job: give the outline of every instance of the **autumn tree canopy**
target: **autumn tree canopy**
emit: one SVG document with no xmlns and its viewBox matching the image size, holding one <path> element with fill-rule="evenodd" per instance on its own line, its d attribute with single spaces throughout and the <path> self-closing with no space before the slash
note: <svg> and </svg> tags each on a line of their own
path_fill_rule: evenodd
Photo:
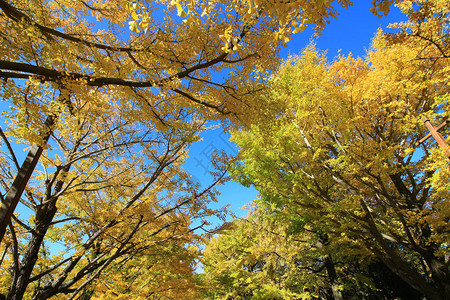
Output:
<svg viewBox="0 0 450 300">
<path fill-rule="evenodd" d="M 414 290 L 379 261 L 358 259 L 359 249 L 348 243 L 347 248 L 339 247 L 330 239 L 330 235 L 316 227 L 311 226 L 294 212 L 288 213 L 268 207 L 258 207 L 254 205 L 248 215 L 224 226 L 221 232 L 207 243 L 202 259 L 205 271 L 202 278 L 206 284 L 204 295 L 209 299 L 243 298 L 252 299 L 367 299 L 422 299 L 422 295 Z"/>
<path fill-rule="evenodd" d="M 211 119 L 244 124 L 254 94 L 262 88 L 262 84 L 252 79 L 257 72 L 272 72 L 278 65 L 278 48 L 310 24 L 319 32 L 331 18 L 336 17 L 336 6 L 348 7 L 350 0 L 313 2 L 302 0 L 286 2 L 258 1 L 169 1 L 85 0 L 81 1 L 63 0 L 0 0 L 0 61 L 1 97 L 11 108 L 3 114 L 9 128 L 2 130 L 1 185 L 2 204 L 20 201 L 25 211 L 12 215 L 15 205 L 10 207 L 1 221 L 5 236 L 0 245 L 1 265 L 0 293 L 9 299 L 61 297 L 148 297 L 152 295 L 196 297 L 196 283 L 193 277 L 194 260 L 197 250 L 190 246 L 200 242 L 201 238 L 194 229 L 202 227 L 207 216 L 214 214 L 221 217 L 223 212 L 209 210 L 206 203 L 215 200 L 214 184 L 222 181 L 226 168 L 221 169 L 211 186 L 199 187 L 182 167 L 190 145 Z M 32 164 L 21 164 L 15 144 L 33 145 L 28 155 Z M 374 13 L 387 14 L 391 1 L 374 1 Z M 61 245 L 62 251 L 55 254 L 55 243 Z"/>
<path fill-rule="evenodd" d="M 121 106 L 116 100 L 93 91 L 86 97 L 71 94 L 71 108 L 51 104 L 61 95 L 49 87 L 46 94 L 41 92 L 45 86 L 39 83 L 37 89 L 29 83 L 20 100 L 35 99 L 36 111 L 22 103 L 27 110 L 14 110 L 8 115 L 11 121 L 9 131 L 13 138 L 30 111 L 30 120 L 39 122 L 39 107 L 50 107 L 58 112 L 58 122 L 53 126 L 49 147 L 43 154 L 39 168 L 35 172 L 21 200 L 23 206 L 19 215 L 15 216 L 2 243 L 2 273 L 11 276 L 2 276 L 1 293 L 14 299 L 33 298 L 41 299 L 60 294 L 72 297 L 91 291 L 93 295 L 138 295 L 143 297 L 158 292 L 162 295 L 188 294 L 193 288 L 192 274 L 196 249 L 186 247 L 201 241 L 194 229 L 203 226 L 207 216 L 219 213 L 208 209 L 207 203 L 216 198 L 212 186 L 201 189 L 181 167 L 187 155 L 187 145 L 196 138 L 203 124 L 188 111 L 180 110 L 177 116 L 161 115 L 160 129 L 145 118 L 143 111 Z M 15 164 L 2 159 L 2 185 L 6 191 L 16 171 Z M 112 275 L 110 267 L 130 271 L 123 275 L 119 272 Z M 156 283 L 145 283 L 146 278 L 154 278 Z M 97 289 L 89 289 L 95 279 Z M 145 269 L 141 270 L 142 261 L 147 261 Z M 180 274 L 186 274 L 185 278 L 180 278 Z"/>
<path fill-rule="evenodd" d="M 1 0 L 0 5 L 2 12 L 2 52 L 0 77 L 29 79 L 31 77 L 41 82 L 60 82 L 70 89 L 77 88 L 121 86 L 120 91 L 128 101 L 132 100 L 147 110 L 147 102 L 152 106 L 163 97 L 175 111 L 177 106 L 197 107 L 203 104 L 205 117 L 216 111 L 225 114 L 236 111 L 241 105 L 242 96 L 252 91 L 239 88 L 247 76 L 257 70 L 272 70 L 277 64 L 277 51 L 281 44 L 290 39 L 290 35 L 309 24 L 314 24 L 319 31 L 327 20 L 336 16 L 335 8 L 329 0 L 318 6 L 306 1 L 296 1 L 286 4 L 247 3 L 214 1 L 204 2 L 161 1 L 156 3 L 152 1 L 138 1 L 132 5 L 125 0 L 100 1 L 9 1 Z M 212 78 L 212 74 L 224 72 L 223 78 Z M 341 1 L 340 5 L 347 6 L 349 1 Z M 128 24 L 134 32 L 129 33 Z"/>
<path fill-rule="evenodd" d="M 428 133 L 421 119 L 425 116 L 437 123 L 448 119 L 449 87 L 449 27 L 450 7 L 447 1 L 401 1 L 400 8 L 410 17 L 408 22 L 392 25 L 398 32 L 394 34 L 377 33 L 365 58 L 339 56 L 331 62 L 312 45 L 306 48 L 301 55 L 290 57 L 269 81 L 268 87 L 258 96 L 260 101 L 254 109 L 254 119 L 232 132 L 232 139 L 241 147 L 240 162 L 235 165 L 235 174 L 242 183 L 254 186 L 261 194 L 256 203 L 267 211 L 268 216 L 281 215 L 278 226 L 266 224 L 265 228 L 276 228 L 278 234 L 287 234 L 286 223 L 297 229 L 297 234 L 286 239 L 310 240 L 327 240 L 327 246 L 322 248 L 292 242 L 290 253 L 281 242 L 273 246 L 278 256 L 269 247 L 262 247 L 263 254 L 253 251 L 252 246 L 263 239 L 239 246 L 239 239 L 235 235 L 259 230 L 256 225 L 249 229 L 240 221 L 236 223 L 237 229 L 211 242 L 210 249 L 223 251 L 225 256 L 235 251 L 229 272 L 219 270 L 221 254 L 206 252 L 215 280 L 231 275 L 231 281 L 242 293 L 253 284 L 253 296 L 265 290 L 259 284 L 272 282 L 272 289 L 288 287 L 290 293 L 299 291 L 288 286 L 292 267 L 305 277 L 311 276 L 311 255 L 325 267 L 327 256 L 336 262 L 334 278 L 330 278 L 326 286 L 319 280 L 303 287 L 314 297 L 320 289 L 337 285 L 345 293 L 345 282 L 352 267 L 347 258 L 360 266 L 380 262 L 413 289 L 430 299 L 441 299 L 450 293 L 450 276 L 448 247 L 449 195 L 448 183 L 449 161 L 432 138 L 419 146 L 415 144 Z M 256 276 L 272 270 L 280 270 L 274 280 L 257 281 Z M 297 264 L 288 261 L 295 251 L 306 252 Z M 261 263 L 258 274 L 246 270 L 255 262 Z M 234 240 L 229 249 L 225 246 L 227 240 Z M 250 221 L 258 218 L 259 214 L 248 217 Z M 276 262 L 289 265 L 284 267 Z"/>
<path fill-rule="evenodd" d="M 205 119 L 236 119 L 239 114 L 242 119 L 247 105 L 245 98 L 261 87 L 257 84 L 245 84 L 255 71 L 272 71 L 277 64 L 277 53 L 280 45 L 288 41 L 291 35 L 303 29 L 309 24 L 314 25 L 318 33 L 330 18 L 336 17 L 336 11 L 332 1 L 313 5 L 307 1 L 296 1 L 289 3 L 251 3 L 229 2 L 223 3 L 210 1 L 204 3 L 172 1 L 163 1 L 156 3 L 149 1 L 128 2 L 123 0 L 113 1 L 11 1 L 1 0 L 0 5 L 1 10 L 2 46 L 0 54 L 0 77 L 5 80 L 18 79 L 53 84 L 54 88 L 77 93 L 86 93 L 93 89 L 102 91 L 112 97 L 118 97 L 145 110 L 152 121 L 159 122 L 158 115 L 184 108 L 194 109 Z M 31 143 L 44 144 L 49 136 L 45 134 L 38 134 L 39 129 L 22 122 L 22 137 Z M 24 179 L 14 185 L 20 195 L 34 166 L 18 172 Z M 374 2 L 375 12 L 388 12 L 391 1 Z M 9 81 L 7 85 L 8 93 L 13 93 L 22 86 L 23 81 Z M 41 149 L 35 149 L 29 159 L 35 166 L 39 158 Z M 19 200 L 14 196 L 6 195 L 5 202 L 9 208 Z M 51 114 L 47 127 L 52 127 L 56 116 Z M 13 209 L 8 209 L 3 219 L 8 220 Z M 6 223 L 1 223 L 0 236 L 4 233 Z M 348 6 L 350 1 L 340 1 L 339 5 Z M 217 76 L 213 78 L 212 74 L 220 74 L 224 77 Z"/>
</svg>

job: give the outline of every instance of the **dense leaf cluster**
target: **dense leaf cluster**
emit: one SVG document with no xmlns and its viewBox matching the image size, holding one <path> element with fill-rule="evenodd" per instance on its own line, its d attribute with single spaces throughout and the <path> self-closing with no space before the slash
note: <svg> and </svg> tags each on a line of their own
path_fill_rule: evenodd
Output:
<svg viewBox="0 0 450 300">
<path fill-rule="evenodd" d="M 377 33 L 365 59 L 340 56 L 330 63 L 313 45 L 306 48 L 301 55 L 291 57 L 269 81 L 268 87 L 259 97 L 253 120 L 232 133 L 232 140 L 241 147 L 240 160 L 235 166 L 234 175 L 244 184 L 253 186 L 261 193 L 256 202 L 257 207 L 246 219 L 234 221 L 235 227 L 212 239 L 205 250 L 205 261 L 208 277 L 221 288 L 212 298 L 264 299 L 319 298 L 348 299 L 413 298 L 444 299 L 450 294 L 449 229 L 449 191 L 448 184 L 449 160 L 432 137 L 418 146 L 417 143 L 428 133 L 421 119 L 426 116 L 437 123 L 448 119 L 449 87 L 449 29 L 450 7 L 447 1 L 402 1 L 399 6 L 410 17 L 410 21 L 391 26 L 398 29 L 396 34 Z"/>
</svg>

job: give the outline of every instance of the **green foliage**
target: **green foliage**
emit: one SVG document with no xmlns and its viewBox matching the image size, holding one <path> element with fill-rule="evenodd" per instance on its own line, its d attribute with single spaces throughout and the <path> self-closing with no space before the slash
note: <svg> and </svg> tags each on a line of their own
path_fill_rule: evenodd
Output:
<svg viewBox="0 0 450 300">
<path fill-rule="evenodd" d="M 409 286 L 377 260 L 369 259 L 358 261 L 360 257 L 354 252 L 344 249 L 328 238 L 329 234 L 319 233 L 309 226 L 292 218 L 286 219 L 286 211 L 274 211 L 255 206 L 248 216 L 233 222 L 234 226 L 207 242 L 202 261 L 205 267 L 202 279 L 205 291 L 204 298 L 211 299 L 313 299 L 320 297 L 328 298 L 339 295 L 345 299 L 378 299 L 382 298 L 421 299 L 420 294 L 411 290 Z M 293 232 L 292 227 L 298 228 L 298 232 Z"/>
<path fill-rule="evenodd" d="M 449 6 L 442 1 L 427 1 L 421 2 L 403 1 L 398 5 L 410 16 L 410 22 L 394 25 L 401 31 L 393 36 L 378 31 L 365 59 L 340 56 L 330 63 L 313 45 L 306 48 L 301 55 L 291 57 L 269 81 L 269 86 L 258 99 L 263 102 L 251 122 L 232 133 L 232 138 L 241 148 L 241 162 L 234 170 L 237 179 L 253 184 L 260 193 L 257 204 L 269 210 L 278 210 L 290 224 L 287 233 L 301 234 L 303 229 L 329 241 L 332 255 L 347 264 L 347 271 L 340 270 L 339 277 L 348 273 L 352 264 L 363 265 L 367 262 L 378 260 L 413 288 L 432 299 L 437 299 L 450 291 L 449 279 L 448 224 L 448 160 L 431 139 L 422 144 L 422 152 L 415 150 L 415 143 L 427 133 L 421 120 L 424 115 L 438 122 L 448 117 L 446 100 L 449 94 L 448 28 Z M 319 253 L 318 248 L 310 248 L 314 252 Z M 285 223 L 276 223 L 284 228 Z"/>
</svg>

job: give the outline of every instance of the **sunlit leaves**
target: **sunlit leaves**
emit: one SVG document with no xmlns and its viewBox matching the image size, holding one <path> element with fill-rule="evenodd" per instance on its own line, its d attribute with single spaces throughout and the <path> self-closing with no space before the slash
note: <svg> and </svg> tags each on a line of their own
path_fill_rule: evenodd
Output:
<svg viewBox="0 0 450 300">
<path fill-rule="evenodd" d="M 395 259 L 396 265 L 386 264 L 406 281 L 421 280 L 424 285 L 430 276 L 443 285 L 447 284 L 437 279 L 435 271 L 420 267 L 421 262 L 441 265 L 448 277 L 448 254 L 447 235 L 443 233 L 447 227 L 442 221 L 448 218 L 448 183 L 443 183 L 447 175 L 448 164 L 441 149 L 429 150 L 436 147 L 431 138 L 425 143 L 424 152 L 419 152 L 415 143 L 426 134 L 421 119 L 424 115 L 441 120 L 449 114 L 444 110 L 449 91 L 447 50 L 448 38 L 446 7 L 437 7 L 437 1 L 425 1 L 418 6 L 410 6 L 407 11 L 412 21 L 396 26 L 403 29 L 396 34 L 377 33 L 365 59 L 340 56 L 329 62 L 312 46 L 306 48 L 301 55 L 290 58 L 270 80 L 269 88 L 258 99 L 264 103 L 248 126 L 234 132 L 231 137 L 242 149 L 240 156 L 243 162 L 234 168 L 238 178 L 247 184 L 253 184 L 260 192 L 259 205 L 288 214 L 296 210 L 300 216 L 307 216 L 311 228 L 327 233 L 333 244 L 354 252 L 355 259 L 373 257 Z M 431 296 L 439 294 L 438 290 L 418 289 L 423 293 Z M 397 268 L 403 268 L 415 275 L 403 276 Z M 427 254 L 420 254 L 415 245 L 421 245 Z"/>
</svg>

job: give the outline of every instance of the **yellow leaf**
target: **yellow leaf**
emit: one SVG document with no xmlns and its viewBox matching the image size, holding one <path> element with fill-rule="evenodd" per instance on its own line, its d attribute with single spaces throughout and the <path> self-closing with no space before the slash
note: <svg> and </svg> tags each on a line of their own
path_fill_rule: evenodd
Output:
<svg viewBox="0 0 450 300">
<path fill-rule="evenodd" d="M 130 21 L 129 24 L 129 29 L 134 32 L 139 33 L 140 31 L 137 25 L 137 22 L 135 21 Z"/>
<path fill-rule="evenodd" d="M 176 4 L 177 10 L 177 15 L 180 17 L 187 17 L 187 13 L 184 10 L 181 4 L 179 3 Z"/>
<path fill-rule="evenodd" d="M 131 15 L 134 20 L 138 20 L 139 18 L 135 11 L 134 12 L 133 10 Z"/>
</svg>

